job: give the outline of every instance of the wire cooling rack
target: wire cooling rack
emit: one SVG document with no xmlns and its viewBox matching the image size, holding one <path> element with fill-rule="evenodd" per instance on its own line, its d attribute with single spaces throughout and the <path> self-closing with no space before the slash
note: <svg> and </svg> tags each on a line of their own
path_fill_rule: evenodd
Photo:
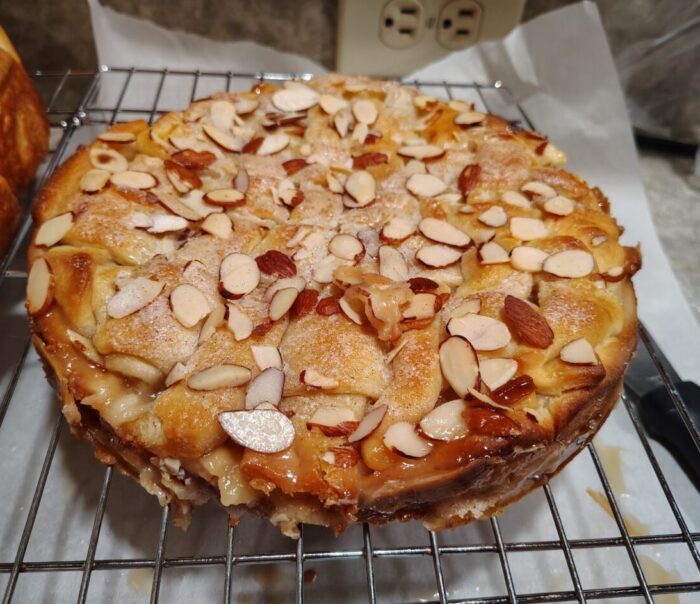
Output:
<svg viewBox="0 0 700 604">
<path fill-rule="evenodd" d="M 169 507 L 162 508 L 157 531 L 148 530 L 137 512 L 133 516 L 134 530 L 153 536 L 145 556 L 100 555 L 100 548 L 107 539 L 104 527 L 111 496 L 127 482 L 110 468 L 91 462 L 93 496 L 86 499 L 93 527 L 81 544 L 83 556 L 29 555 L 36 540 L 55 544 L 70 538 L 56 527 L 56 534 L 46 535 L 44 516 L 54 504 L 42 504 L 62 436 L 68 431 L 50 394 L 36 384 L 20 389 L 21 378 L 34 356 L 22 311 L 10 312 L 13 302 L 18 308 L 26 276 L 23 258 L 31 223 L 28 211 L 33 195 L 81 140 L 81 134 L 93 124 L 106 125 L 139 117 L 152 121 L 163 113 L 219 90 L 243 90 L 260 81 L 277 81 L 310 77 L 284 74 L 101 68 L 94 72 L 35 73 L 35 82 L 45 102 L 52 127 L 52 149 L 32 193 L 24 201 L 24 220 L 8 254 L 0 266 L 0 306 L 6 343 L 1 358 L 0 439 L 22 433 L 23 426 L 13 424 L 13 414 L 36 402 L 37 414 L 50 417 L 40 444 L 47 443 L 44 454 L 33 452 L 36 468 L 22 468 L 22 458 L 0 466 L 0 485 L 13 485 L 8 467 L 32 477 L 32 484 L 24 486 L 9 534 L 0 544 L 0 591 L 4 590 L 3 602 L 32 601 L 111 601 L 109 579 L 104 579 L 107 590 L 95 591 L 95 575 L 144 571 L 147 586 L 134 586 L 133 597 L 158 602 L 165 573 L 179 571 L 187 582 L 201 569 L 219 569 L 212 592 L 186 601 L 251 602 L 255 598 L 236 589 L 250 567 L 266 567 L 268 580 L 258 580 L 258 601 L 345 601 L 344 592 L 336 585 L 354 564 L 354 601 L 398 601 L 397 592 L 385 591 L 388 583 L 405 583 L 409 586 L 400 601 L 523 603 L 600 600 L 660 602 L 698 601 L 700 590 L 700 533 L 692 530 L 683 508 L 694 504 L 678 496 L 676 474 L 669 474 L 663 450 L 647 438 L 634 407 L 624 395 L 619 409 L 646 465 L 646 473 L 637 478 L 660 490 L 662 506 L 672 520 L 659 530 L 654 525 L 642 534 L 631 530 L 614 483 L 620 480 L 605 470 L 604 456 L 592 443 L 561 476 L 570 476 L 585 455 L 602 489 L 602 503 L 615 523 L 613 535 L 580 536 L 567 506 L 556 504 L 567 496 L 556 491 L 556 484 L 545 483 L 539 494 L 554 529 L 549 539 L 509 539 L 502 526 L 508 517 L 476 523 L 477 533 L 434 533 L 415 526 L 378 528 L 364 525 L 355 529 L 351 540 L 318 539 L 318 529 L 306 527 L 297 543 L 286 540 L 279 551 L 268 551 L 265 536 L 277 531 L 261 522 L 249 529 L 228 526 L 224 512 L 210 514 L 225 537 L 215 553 L 180 555 L 169 554 Z M 534 126 L 500 83 L 481 84 L 407 81 L 429 94 L 475 101 L 478 105 L 530 129 Z M 520 588 L 519 572 L 523 555 L 558 555 L 561 569 L 549 567 L 539 572 L 565 575 L 559 588 L 529 591 Z M 642 561 L 644 547 L 680 546 L 689 561 L 690 577 L 657 578 Z M 611 551 L 623 552 L 622 562 L 632 567 L 623 583 L 590 582 L 582 570 L 586 558 L 601 559 Z M 497 586 L 488 594 L 479 592 L 479 579 L 474 577 L 475 591 L 467 595 L 455 587 L 454 568 L 463 574 L 475 569 L 478 556 L 490 556 L 486 577 Z M 700 448 L 700 438 L 645 329 L 640 329 L 640 342 L 648 349 L 696 445 Z M 323 572 L 323 562 L 332 566 L 331 595 L 314 594 L 313 579 Z M 420 564 L 429 585 L 421 592 L 411 586 Z M 31 595 L 32 578 L 43 577 L 48 586 L 40 596 Z M 404 530 L 409 542 L 384 538 L 389 530 Z M 128 514 L 132 501 L 128 495 L 114 504 Z M 60 577 L 72 575 L 71 592 Z M 87 447 L 78 449 L 77 455 L 88 458 Z M 194 528 L 180 541 L 198 536 Z M 389 561 L 404 564 L 382 570 Z M 275 568 L 284 568 L 273 582 Z M 575 493 L 574 508 L 583 495 Z M 176 594 L 166 601 L 180 601 Z M 158 509 L 154 500 L 148 510 Z"/>
</svg>

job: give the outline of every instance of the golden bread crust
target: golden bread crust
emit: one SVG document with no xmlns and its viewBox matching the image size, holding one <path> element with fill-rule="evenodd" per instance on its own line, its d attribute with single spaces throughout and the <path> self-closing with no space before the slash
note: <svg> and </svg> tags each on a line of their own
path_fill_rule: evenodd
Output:
<svg viewBox="0 0 700 604">
<path fill-rule="evenodd" d="M 614 405 L 636 341 L 636 306 L 630 278 L 640 265 L 638 250 L 619 245 L 620 231 L 601 192 L 560 167 L 564 155 L 539 133 L 514 130 L 507 122 L 460 102 L 443 103 L 392 83 L 332 75 L 278 89 L 262 84 L 249 93 L 221 94 L 160 118 L 151 128 L 143 121 L 117 125 L 67 161 L 45 186 L 35 207 L 28 306 L 36 346 L 61 393 L 63 412 L 74 431 L 94 443 L 99 458 L 137 479 L 163 503 L 173 501 L 184 524 L 191 508 L 213 494 L 235 519 L 246 509 L 268 518 L 287 534 L 296 535 L 300 521 L 322 524 L 339 531 L 354 522 L 420 519 L 433 529 L 446 528 L 496 513 L 558 471 L 596 432 Z M 237 432 L 242 422 L 274 417 L 280 429 Z M 271 371 L 282 381 L 263 382 Z"/>
</svg>

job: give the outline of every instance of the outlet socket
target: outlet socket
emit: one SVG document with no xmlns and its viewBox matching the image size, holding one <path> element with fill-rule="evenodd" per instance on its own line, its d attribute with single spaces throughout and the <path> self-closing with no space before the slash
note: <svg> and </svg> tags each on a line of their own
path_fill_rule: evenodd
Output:
<svg viewBox="0 0 700 604">
<path fill-rule="evenodd" d="M 380 16 L 379 33 L 379 38 L 388 48 L 399 50 L 410 48 L 419 42 L 424 32 L 423 11 L 423 5 L 417 0 L 390 0 L 384 7 Z"/>
<path fill-rule="evenodd" d="M 455 50 L 469 46 L 478 40 L 482 14 L 481 6 L 474 0 L 452 0 L 443 5 L 438 18 L 436 38 L 439 44 L 446 49 Z"/>
</svg>

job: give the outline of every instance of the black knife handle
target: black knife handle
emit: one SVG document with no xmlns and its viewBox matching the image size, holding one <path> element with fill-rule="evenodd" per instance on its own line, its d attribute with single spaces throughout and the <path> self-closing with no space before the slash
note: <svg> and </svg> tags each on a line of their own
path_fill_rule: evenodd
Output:
<svg viewBox="0 0 700 604">
<path fill-rule="evenodd" d="M 665 386 L 662 385 L 649 392 L 639 401 L 638 408 L 641 419 L 647 431 L 654 437 L 663 443 L 671 452 L 693 482 L 700 490 L 700 453 L 676 408 L 672 398 Z M 696 428 L 700 428 L 700 386 L 689 381 L 675 383 L 675 385 L 680 395 Z"/>
</svg>

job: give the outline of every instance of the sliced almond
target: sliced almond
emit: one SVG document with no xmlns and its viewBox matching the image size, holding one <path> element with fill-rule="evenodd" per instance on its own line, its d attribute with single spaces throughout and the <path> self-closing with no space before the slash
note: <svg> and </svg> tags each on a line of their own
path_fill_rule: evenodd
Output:
<svg viewBox="0 0 700 604">
<path fill-rule="evenodd" d="M 479 253 L 481 264 L 494 264 L 507 263 L 510 258 L 508 252 L 498 243 L 492 241 L 484 244 L 479 248 Z"/>
<path fill-rule="evenodd" d="M 542 250 L 529 246 L 517 246 L 511 250 L 510 259 L 512 265 L 516 269 L 529 272 L 538 272 L 542 270 L 544 262 L 549 254 Z"/>
<path fill-rule="evenodd" d="M 251 113 L 257 109 L 259 105 L 259 101 L 257 99 L 245 98 L 240 98 L 235 100 L 234 105 L 235 111 L 239 116 L 246 115 Z"/>
<path fill-rule="evenodd" d="M 354 141 L 361 145 L 364 143 L 369 133 L 369 128 L 367 124 L 359 122 L 361 123 L 356 123 L 355 127 L 353 128 L 352 139 Z"/>
<path fill-rule="evenodd" d="M 404 310 L 402 314 L 402 317 L 407 320 L 420 320 L 431 319 L 435 314 L 435 306 L 437 295 L 430 293 L 422 292 L 414 295 L 409 304 Z"/>
<path fill-rule="evenodd" d="M 543 270 L 549 273 L 560 277 L 571 278 L 576 278 L 583 277 L 593 272 L 595 265 L 595 261 L 592 255 L 587 251 L 575 249 L 576 250 L 566 250 L 552 254 L 543 263 Z"/>
<path fill-rule="evenodd" d="M 226 189 L 219 189 L 210 191 L 205 194 L 203 198 L 205 202 L 216 205 L 226 207 L 236 207 L 242 205 L 245 201 L 245 196 L 241 191 L 231 188 Z"/>
<path fill-rule="evenodd" d="M 306 287 L 306 280 L 302 277 L 297 276 L 293 277 L 288 277 L 279 279 L 269 286 L 265 293 L 264 297 L 267 302 L 271 301 L 274 295 L 279 291 L 286 288 L 293 288 L 300 292 Z"/>
<path fill-rule="evenodd" d="M 262 403 L 266 402 L 276 406 L 281 402 L 285 376 L 283 371 L 277 368 L 269 367 L 260 372 L 251 382 L 247 390 L 245 402 L 246 409 L 253 409 Z"/>
<path fill-rule="evenodd" d="M 110 181 L 113 185 L 128 188 L 143 190 L 152 188 L 158 184 L 157 180 L 151 173 L 129 170 L 117 173 L 111 175 Z"/>
<path fill-rule="evenodd" d="M 125 172 L 128 168 L 128 162 L 125 157 L 115 150 L 107 148 L 100 148 L 92 147 L 89 154 L 91 163 L 95 169 L 105 170 L 111 173 Z"/>
<path fill-rule="evenodd" d="M 304 369 L 300 375 L 300 381 L 304 384 L 315 388 L 324 389 L 333 389 L 338 387 L 338 381 L 333 378 L 324 375 L 313 369 Z"/>
<path fill-rule="evenodd" d="M 349 112 L 345 110 L 338 110 L 333 117 L 333 124 L 340 138 L 345 138 L 349 131 L 350 126 L 352 118 Z"/>
<path fill-rule="evenodd" d="M 349 206 L 351 207 L 363 207 L 368 205 L 375 199 L 376 193 L 376 185 L 374 177 L 368 171 L 360 170 L 350 174 L 345 182 L 344 188 L 347 193 L 356 203 Z"/>
<path fill-rule="evenodd" d="M 227 310 L 228 314 L 227 324 L 228 328 L 233 334 L 236 341 L 242 341 L 248 338 L 253 333 L 254 325 L 249 316 L 242 311 L 237 307 L 233 305 L 229 305 Z"/>
<path fill-rule="evenodd" d="M 549 198 L 554 197 L 557 195 L 556 191 L 550 186 L 545 183 L 538 181 L 531 181 L 526 183 L 521 187 L 521 191 L 529 193 L 536 196 L 540 196 L 545 198 Z"/>
<path fill-rule="evenodd" d="M 365 252 L 362 242 L 357 238 L 348 234 L 338 234 L 333 237 L 329 243 L 328 250 L 335 256 L 339 258 L 357 263 L 364 256 Z"/>
<path fill-rule="evenodd" d="M 319 283 L 326 284 L 333 282 L 333 276 L 336 268 L 343 265 L 346 262 L 331 254 L 330 254 L 315 265 L 313 273 L 313 279 Z"/>
<path fill-rule="evenodd" d="M 231 102 L 224 100 L 217 100 L 212 102 L 209 108 L 209 119 L 213 126 L 223 131 L 226 131 L 232 127 L 234 118 L 236 115 L 236 110 L 234 106 Z"/>
<path fill-rule="evenodd" d="M 233 253 L 226 256 L 222 261 L 220 268 L 220 289 L 225 297 L 237 298 L 252 292 L 260 282 L 260 270 L 255 260 L 251 257 L 245 254 L 237 253 Z"/>
<path fill-rule="evenodd" d="M 100 191 L 106 185 L 112 173 L 106 170 L 93 168 L 87 171 L 80 179 L 79 186 L 82 191 L 86 193 L 95 193 Z"/>
<path fill-rule="evenodd" d="M 415 254 L 416 259 L 428 266 L 434 268 L 440 268 L 448 266 L 459 261 L 462 255 L 461 251 L 445 245 L 437 244 L 422 247 Z"/>
<path fill-rule="evenodd" d="M 181 381 L 186 377 L 187 371 L 187 367 L 183 364 L 177 361 L 173 366 L 168 374 L 165 379 L 164 384 L 167 388 Z"/>
<path fill-rule="evenodd" d="M 95 364 L 99 365 L 103 365 L 104 361 L 103 357 L 98 353 L 93 344 L 92 340 L 70 329 L 66 329 L 66 334 L 69 340 L 78 351 L 89 360 Z"/>
<path fill-rule="evenodd" d="M 98 136 L 98 139 L 105 142 L 118 143 L 130 143 L 135 141 L 136 137 L 133 132 L 123 131 L 105 131 Z"/>
<path fill-rule="evenodd" d="M 258 149 L 256 154 L 262 156 L 275 154 L 287 147 L 290 141 L 289 135 L 283 132 L 279 132 L 265 137 L 262 143 Z"/>
<path fill-rule="evenodd" d="M 407 190 L 418 197 L 433 197 L 444 192 L 447 186 L 442 180 L 430 174 L 413 174 L 408 179 L 406 183 Z"/>
<path fill-rule="evenodd" d="M 299 293 L 295 288 L 286 288 L 280 290 L 275 293 L 270 302 L 269 313 L 270 319 L 274 321 L 278 320 L 286 314 L 294 303 Z"/>
<path fill-rule="evenodd" d="M 391 425 L 384 434 L 383 441 L 385 446 L 391 450 L 402 455 L 412 458 L 422 458 L 429 454 L 432 450 L 432 446 L 418 435 L 413 424 L 402 421 Z"/>
<path fill-rule="evenodd" d="M 145 277 L 137 277 L 126 282 L 115 295 L 111 297 L 107 304 L 107 314 L 111 317 L 117 319 L 125 317 L 136 312 L 149 304 L 158 297 L 164 286 L 163 282 L 155 281 Z"/>
<path fill-rule="evenodd" d="M 359 442 L 374 432 L 382 421 L 387 411 L 387 405 L 377 405 L 368 412 L 362 419 L 353 433 L 348 436 L 348 442 L 350 443 Z"/>
<path fill-rule="evenodd" d="M 505 225 L 508 220 L 508 215 L 502 207 L 498 206 L 493 206 L 478 216 L 479 221 L 491 227 L 497 228 Z"/>
<path fill-rule="evenodd" d="M 509 344 L 511 340 L 511 335 L 505 323 L 487 316 L 470 313 L 463 316 L 451 318 L 447 325 L 447 329 L 450 334 L 465 337 L 476 351 L 488 351 L 500 349 Z"/>
<path fill-rule="evenodd" d="M 549 233 L 547 228 L 543 221 L 539 219 L 526 217 L 513 217 L 510 221 L 510 231 L 514 238 L 524 241 L 528 241 L 546 237 Z"/>
<path fill-rule="evenodd" d="M 272 96 L 272 102 L 278 110 L 286 113 L 303 111 L 307 110 L 319 103 L 319 95 L 316 91 L 305 85 L 300 85 L 276 91 Z"/>
<path fill-rule="evenodd" d="M 397 154 L 407 157 L 410 157 L 418 159 L 425 159 L 434 158 L 442 156 L 445 152 L 444 148 L 436 145 L 424 144 L 418 144 L 416 145 L 409 145 L 398 148 Z"/>
<path fill-rule="evenodd" d="M 481 378 L 490 391 L 493 391 L 511 380 L 517 371 L 518 367 L 518 363 L 514 359 L 498 358 L 490 358 L 481 360 L 479 365 Z"/>
<path fill-rule="evenodd" d="M 572 364 L 581 365 L 597 365 L 599 361 L 594 349 L 590 343 L 584 338 L 580 338 L 567 343 L 560 351 L 560 357 L 562 361 Z"/>
<path fill-rule="evenodd" d="M 450 315 L 450 318 L 462 317 L 468 314 L 479 314 L 481 307 L 481 300 L 478 298 L 473 298 L 465 301 L 452 311 Z"/>
<path fill-rule="evenodd" d="M 192 170 L 183 166 L 172 160 L 165 160 L 164 165 L 166 175 L 173 188 L 179 193 L 186 193 L 190 191 L 194 188 L 198 188 L 202 186 L 202 182 L 198 175 Z"/>
<path fill-rule="evenodd" d="M 307 423 L 307 427 L 319 426 L 334 427 L 349 423 L 353 423 L 353 429 L 357 423 L 354 412 L 346 407 L 322 406 L 317 408 Z"/>
<path fill-rule="evenodd" d="M 201 291 L 196 287 L 190 284 L 181 284 L 174 288 L 170 294 L 170 305 L 173 315 L 184 327 L 189 328 L 193 327 L 209 315 L 211 308 L 207 299 Z"/>
<path fill-rule="evenodd" d="M 482 123 L 486 117 L 486 114 L 476 111 L 466 111 L 457 115 L 454 119 L 454 123 L 458 125 L 465 126 L 473 126 Z"/>
<path fill-rule="evenodd" d="M 416 226 L 414 222 L 404 217 L 393 217 L 383 225 L 380 235 L 381 239 L 390 243 L 398 243 L 406 239 L 416 231 Z"/>
<path fill-rule="evenodd" d="M 363 316 L 356 310 L 352 306 L 348 300 L 343 296 L 339 301 L 339 305 L 344 314 L 352 321 L 358 325 L 362 325 L 363 321 Z"/>
<path fill-rule="evenodd" d="M 125 376 L 143 381 L 145 383 L 153 386 L 159 384 L 163 379 L 163 374 L 157 367 L 135 356 L 124 354 L 109 354 L 104 359 L 104 365 L 110 371 L 119 373 Z"/>
<path fill-rule="evenodd" d="M 352 106 L 352 111 L 355 118 L 359 123 L 363 123 L 371 126 L 376 120 L 378 116 L 378 112 L 376 107 L 372 101 L 365 99 L 361 99 L 354 102 Z"/>
<path fill-rule="evenodd" d="M 158 201 L 162 206 L 176 215 L 190 221 L 196 221 L 201 218 L 200 214 L 187 205 L 186 205 L 177 197 L 169 195 L 158 198 Z"/>
<path fill-rule="evenodd" d="M 462 399 L 451 400 L 436 407 L 430 412 L 420 421 L 419 425 L 423 433 L 430 438 L 443 441 L 450 441 L 455 440 L 464 436 L 468 433 L 468 427 L 463 417 L 463 413 L 467 407 Z"/>
<path fill-rule="evenodd" d="M 598 235 L 600 236 L 596 236 L 591 239 L 591 244 L 594 248 L 608 241 L 608 237 L 605 235 Z"/>
<path fill-rule="evenodd" d="M 213 336 L 219 326 L 223 322 L 226 312 L 226 307 L 222 304 L 216 304 L 202 326 L 199 336 L 198 341 L 200 344 L 206 341 Z"/>
<path fill-rule="evenodd" d="M 407 281 L 409 274 L 408 267 L 402 254 L 397 250 L 390 246 L 382 245 L 379 249 L 379 271 L 381 275 L 395 281 Z"/>
<path fill-rule="evenodd" d="M 565 196 L 557 195 L 546 200 L 543 205 L 544 210 L 552 214 L 560 216 L 567 216 L 573 212 L 575 206 L 573 201 Z"/>
<path fill-rule="evenodd" d="M 474 104 L 458 99 L 450 99 L 447 103 L 449 107 L 455 111 L 460 113 L 474 110 Z"/>
<path fill-rule="evenodd" d="M 444 377 L 456 393 L 463 398 L 468 394 L 470 388 L 476 388 L 479 384 L 479 362 L 473 346 L 463 337 L 456 335 L 452 335 L 441 344 L 439 350 L 440 365 Z M 453 318 L 450 323 L 457 320 Z"/>
<path fill-rule="evenodd" d="M 37 258 L 33 263 L 29 272 L 26 290 L 28 312 L 33 315 L 39 315 L 45 313 L 50 307 L 53 300 L 55 285 L 55 281 L 53 275 L 47 262 L 44 258 Z"/>
<path fill-rule="evenodd" d="M 429 239 L 444 244 L 464 248 L 469 246 L 471 242 L 471 238 L 465 233 L 448 222 L 434 218 L 424 218 L 418 225 L 420 232 Z"/>
<path fill-rule="evenodd" d="M 323 111 L 330 115 L 334 115 L 339 111 L 346 108 L 348 106 L 348 102 L 341 98 L 330 94 L 322 94 L 319 98 L 319 105 Z"/>
<path fill-rule="evenodd" d="M 158 234 L 182 231 L 188 227 L 188 223 L 187 220 L 179 216 L 174 216 L 162 214 L 157 214 L 150 217 L 151 221 L 147 229 L 149 233 Z"/>
<path fill-rule="evenodd" d="M 231 238 L 233 234 L 233 227 L 232 222 L 229 216 L 223 213 L 212 213 L 204 219 L 201 225 L 202 230 L 218 238 L 226 240 Z"/>
<path fill-rule="evenodd" d="M 66 212 L 50 219 L 43 223 L 37 230 L 34 240 L 34 244 L 38 246 L 43 246 L 50 247 L 59 242 L 72 227 L 74 222 L 73 216 L 71 212 Z"/>
<path fill-rule="evenodd" d="M 233 183 L 236 190 L 244 194 L 246 193 L 249 186 L 250 180 L 248 173 L 245 169 L 241 169 L 237 173 Z"/>
<path fill-rule="evenodd" d="M 187 386 L 193 390 L 204 391 L 210 391 L 223 388 L 236 387 L 243 385 L 249 382 L 251 377 L 251 371 L 246 367 L 234 364 L 220 364 L 199 371 L 189 376 L 187 380 Z"/>
<path fill-rule="evenodd" d="M 218 418 L 220 425 L 233 441 L 246 448 L 256 452 L 269 454 L 283 451 L 289 448 L 292 444 L 296 435 L 294 425 L 288 417 L 276 409 L 252 409 L 254 410 L 226 412 L 219 414 Z"/>
<path fill-rule="evenodd" d="M 259 369 L 262 371 L 269 368 L 276 368 L 281 370 L 283 367 L 282 357 L 278 348 L 273 346 L 263 345 L 253 345 L 251 348 L 252 355 Z"/>
<path fill-rule="evenodd" d="M 530 208 L 532 204 L 527 197 L 516 191 L 505 191 L 501 196 L 501 200 L 506 203 L 513 206 L 517 207 L 526 208 Z"/>
<path fill-rule="evenodd" d="M 202 127 L 203 132 L 217 145 L 225 150 L 235 152 L 241 152 L 247 141 L 234 137 L 227 133 L 213 126 L 205 124 Z"/>
</svg>

